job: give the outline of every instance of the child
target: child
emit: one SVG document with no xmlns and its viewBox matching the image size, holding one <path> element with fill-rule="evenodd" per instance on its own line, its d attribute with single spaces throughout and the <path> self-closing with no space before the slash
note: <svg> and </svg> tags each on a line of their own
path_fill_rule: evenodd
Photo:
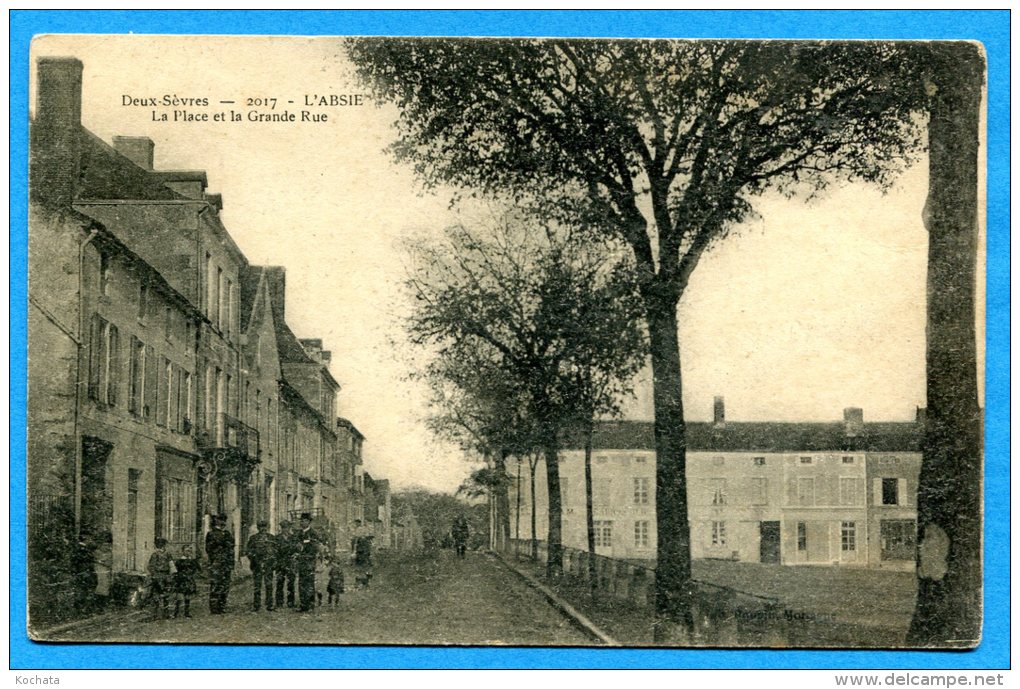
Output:
<svg viewBox="0 0 1020 689">
<path fill-rule="evenodd" d="M 323 602 L 324 596 L 328 589 L 329 569 L 330 558 L 327 556 L 321 556 L 316 560 L 315 573 L 315 584 L 316 602 L 317 606 L 322 606 Z"/>
<path fill-rule="evenodd" d="M 327 589 L 328 597 L 328 604 L 332 607 L 339 604 L 340 598 L 340 594 L 344 593 L 344 573 L 340 563 L 339 559 L 333 559 L 329 568 L 329 577 Z"/>
<path fill-rule="evenodd" d="M 166 619 L 167 611 L 168 596 L 172 593 L 172 577 L 173 559 L 166 550 L 167 542 L 164 538 L 156 538 L 154 544 L 156 549 L 150 557 L 147 568 L 149 576 L 150 594 L 154 607 L 152 620 Z"/>
<path fill-rule="evenodd" d="M 183 601 L 183 614 L 185 618 L 190 618 L 190 598 L 197 593 L 197 586 L 196 579 L 201 567 L 198 561 L 194 556 L 194 546 L 189 544 L 184 547 L 184 556 L 175 562 L 176 572 L 174 576 L 175 608 L 173 617 L 177 618 L 181 611 L 181 605 Z"/>
</svg>

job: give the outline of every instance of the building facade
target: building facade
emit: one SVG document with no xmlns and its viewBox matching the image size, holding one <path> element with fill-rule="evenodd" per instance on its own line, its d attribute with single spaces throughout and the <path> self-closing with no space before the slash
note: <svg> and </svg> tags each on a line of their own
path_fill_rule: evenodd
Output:
<svg viewBox="0 0 1020 689">
<path fill-rule="evenodd" d="M 845 409 L 844 423 L 727 423 L 720 398 L 714 423 L 688 423 L 687 490 L 692 558 L 797 565 L 830 565 L 911 568 L 914 561 L 917 479 L 920 468 L 920 423 L 864 423 L 861 409 Z M 655 471 L 654 429 L 651 423 L 621 421 L 600 423 L 593 440 L 592 491 L 596 553 L 610 557 L 652 563 L 656 558 Z M 587 551 L 584 451 L 572 443 L 560 453 L 563 545 Z M 520 503 L 520 519 L 510 515 L 516 538 L 530 539 L 531 506 L 528 467 L 524 465 L 519 490 L 515 467 L 510 478 L 512 510 Z M 544 462 L 536 466 L 536 537 L 543 541 L 547 532 L 548 504 Z"/>
<path fill-rule="evenodd" d="M 245 571 L 244 544 L 261 518 L 276 526 L 281 518 L 313 510 L 333 536 L 351 511 L 333 420 L 339 387 L 329 370 L 331 358 L 319 340 L 298 340 L 285 322 L 283 268 L 251 266 L 221 221 L 222 197 L 208 193 L 205 172 L 155 170 L 153 141 L 143 137 L 115 137 L 111 147 L 81 126 L 82 62 L 67 58 L 43 58 L 38 61 L 38 98 L 30 145 L 28 444 L 30 614 L 39 619 L 63 615 L 73 579 L 72 546 L 88 552 L 100 581 L 94 594 L 115 599 L 142 578 L 155 538 L 166 538 L 174 555 L 193 549 L 200 555 L 212 514 L 225 514 L 235 537 L 238 571 Z"/>
</svg>

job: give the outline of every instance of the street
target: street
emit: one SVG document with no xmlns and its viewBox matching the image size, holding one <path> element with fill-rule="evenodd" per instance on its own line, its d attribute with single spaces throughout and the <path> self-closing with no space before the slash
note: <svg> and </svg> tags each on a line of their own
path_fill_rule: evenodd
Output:
<svg viewBox="0 0 1020 689">
<path fill-rule="evenodd" d="M 537 593 L 499 563 L 485 554 L 469 552 L 465 560 L 457 560 L 450 550 L 421 555 L 385 555 L 379 558 L 369 589 L 353 590 L 353 576 L 347 575 L 348 590 L 337 609 L 321 607 L 314 612 L 301 614 L 289 608 L 252 613 L 250 580 L 236 581 L 230 593 L 226 615 L 212 616 L 208 613 L 207 586 L 201 586 L 199 596 L 192 601 L 192 617 L 149 622 L 135 611 L 102 619 L 47 638 L 53 641 L 284 644 L 543 645 L 592 645 L 592 641 Z"/>
</svg>

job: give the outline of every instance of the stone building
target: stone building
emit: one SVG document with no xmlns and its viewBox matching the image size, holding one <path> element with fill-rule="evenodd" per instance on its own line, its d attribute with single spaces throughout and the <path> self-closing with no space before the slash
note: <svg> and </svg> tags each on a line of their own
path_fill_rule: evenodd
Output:
<svg viewBox="0 0 1020 689">
<path fill-rule="evenodd" d="M 865 423 L 861 409 L 846 409 L 843 423 L 766 423 L 727 422 L 721 397 L 716 401 L 714 422 L 688 422 L 687 489 L 692 557 L 750 562 L 908 568 L 912 566 L 921 434 L 920 423 Z M 593 511 L 596 552 L 610 557 L 652 563 L 656 558 L 655 463 L 654 429 L 652 422 L 612 421 L 600 423 L 593 438 Z M 586 551 L 584 451 L 571 441 L 560 454 L 563 541 L 566 546 Z M 536 470 L 537 537 L 544 540 L 548 522 L 544 463 L 540 461 Z M 528 471 L 525 466 L 521 483 L 521 517 L 515 537 L 529 540 L 531 507 Z M 516 473 L 510 479 L 512 509 L 516 510 Z"/>
<path fill-rule="evenodd" d="M 156 537 L 167 538 L 175 555 L 192 546 L 200 553 L 212 514 L 226 514 L 235 537 L 240 572 L 245 570 L 244 544 L 259 518 L 277 523 L 282 516 L 313 510 L 334 526 L 346 520 L 351 493 L 343 484 L 333 420 L 338 385 L 329 371 L 330 356 L 318 340 L 299 341 L 285 322 L 283 268 L 251 266 L 221 221 L 222 197 L 208 193 L 204 171 L 155 171 L 153 141 L 143 137 L 115 137 L 111 147 L 81 126 L 82 62 L 72 58 L 43 58 L 38 61 L 38 100 L 30 140 L 28 440 L 30 614 L 36 619 L 61 616 L 69 607 L 72 544 L 79 543 L 94 561 L 100 583 L 95 592 L 115 599 L 140 580 Z"/>
</svg>

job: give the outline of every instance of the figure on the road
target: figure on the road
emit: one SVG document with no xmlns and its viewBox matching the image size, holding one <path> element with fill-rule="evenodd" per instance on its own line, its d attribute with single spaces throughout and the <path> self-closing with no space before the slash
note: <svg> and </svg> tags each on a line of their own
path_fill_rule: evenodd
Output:
<svg viewBox="0 0 1020 689">
<path fill-rule="evenodd" d="M 295 588 L 296 570 L 295 557 L 297 553 L 297 544 L 291 522 L 283 519 L 280 523 L 280 530 L 276 537 L 276 560 L 275 564 L 276 576 L 276 608 L 285 606 L 293 608 L 295 605 Z"/>
<path fill-rule="evenodd" d="M 310 513 L 302 513 L 299 522 L 299 530 L 295 538 L 297 549 L 296 560 L 300 603 L 299 612 L 309 612 L 314 608 L 315 600 L 315 570 L 320 548 L 320 540 L 318 534 L 311 528 L 312 518 Z"/>
<path fill-rule="evenodd" d="M 328 587 L 329 575 L 329 557 L 322 553 L 317 560 L 315 571 L 315 581 L 316 605 L 321 607 L 325 601 Z"/>
<path fill-rule="evenodd" d="M 271 612 L 274 608 L 274 564 L 276 556 L 276 538 L 269 531 L 269 522 L 262 520 L 257 523 L 257 532 L 249 538 L 246 549 L 252 571 L 253 600 L 252 609 L 257 612 L 261 609 L 263 589 L 266 595 L 266 609 Z"/>
<path fill-rule="evenodd" d="M 354 521 L 354 530 L 351 547 L 354 553 L 355 581 L 356 587 L 367 588 L 372 577 L 372 542 L 374 537 L 371 531 L 359 518 Z"/>
<path fill-rule="evenodd" d="M 330 560 L 328 574 L 328 584 L 327 588 L 328 602 L 331 607 L 339 604 L 340 594 L 344 593 L 344 573 L 339 558 L 334 557 Z"/>
<path fill-rule="evenodd" d="M 173 617 L 177 618 L 181 613 L 183 603 L 183 617 L 191 618 L 190 609 L 191 598 L 197 594 L 197 577 L 200 571 L 200 565 L 198 560 L 194 555 L 194 546 L 189 544 L 185 546 L 183 556 L 174 561 L 176 571 L 173 577 L 173 585 L 175 597 L 175 604 Z"/>
<path fill-rule="evenodd" d="M 221 614 L 225 613 L 234 562 L 234 536 L 226 529 L 227 521 L 225 515 L 220 515 L 213 518 L 212 529 L 206 536 L 206 551 L 209 561 L 210 590 L 209 599 L 210 614 Z"/>
<path fill-rule="evenodd" d="M 150 600 L 153 606 L 152 620 L 158 620 L 167 618 L 169 597 L 172 592 L 172 570 L 174 563 L 173 558 L 167 550 L 167 540 L 158 536 L 154 541 L 155 550 L 150 556 L 147 566 L 149 581 Z"/>
<path fill-rule="evenodd" d="M 459 558 L 465 558 L 467 543 L 469 535 L 469 527 L 468 522 L 464 514 L 459 514 L 454 520 L 451 530 L 451 534 L 453 539 L 456 553 Z"/>
</svg>

